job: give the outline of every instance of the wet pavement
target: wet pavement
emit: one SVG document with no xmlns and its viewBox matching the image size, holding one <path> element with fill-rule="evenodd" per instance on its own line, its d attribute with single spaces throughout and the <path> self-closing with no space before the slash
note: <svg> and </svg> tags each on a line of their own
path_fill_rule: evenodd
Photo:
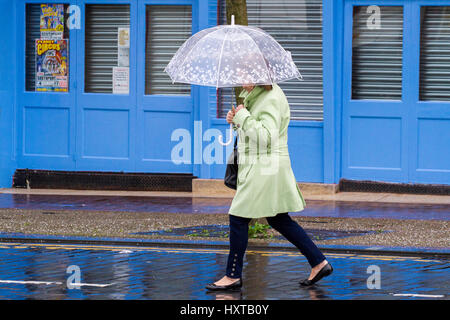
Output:
<svg viewBox="0 0 450 320">
<path fill-rule="evenodd" d="M 300 288 L 298 281 L 308 276 L 310 268 L 305 258 L 297 252 L 268 246 L 248 251 L 245 260 L 242 291 L 237 293 L 208 293 L 203 289 L 206 284 L 223 276 L 228 251 L 222 246 L 204 247 L 198 246 L 187 248 L 170 242 L 163 247 L 147 243 L 137 247 L 105 241 L 103 245 L 78 245 L 76 239 L 69 244 L 21 243 L 20 237 L 8 239 L 17 243 L 0 243 L 0 299 L 161 299 L 165 300 L 180 299 L 196 300 L 237 299 L 254 300 L 283 299 L 449 299 L 450 283 L 450 261 L 445 254 L 440 258 L 423 258 L 406 247 L 396 254 L 418 255 L 415 257 L 378 255 L 373 240 L 370 244 L 374 255 L 335 253 L 325 254 L 336 271 L 313 288 Z M 79 225 L 89 231 L 90 222 L 99 228 L 97 211 L 126 213 L 127 217 L 116 220 L 116 216 L 108 216 L 113 222 L 124 222 L 125 236 L 168 232 L 204 236 L 205 229 L 209 237 L 224 236 L 228 230 L 223 221 L 212 220 L 228 211 L 232 199 L 180 196 L 139 196 L 16 194 L 0 193 L 0 208 L 37 210 L 20 216 L 22 220 L 18 221 L 17 211 L 3 214 L 4 231 L 16 232 L 27 225 L 43 225 L 32 232 L 37 236 L 30 241 L 51 241 L 38 234 L 50 228 L 64 231 L 63 225 Z M 311 237 L 315 240 L 349 238 L 354 240 L 372 235 L 381 236 L 385 234 L 391 241 L 397 233 L 403 246 L 411 236 L 409 232 L 387 232 L 395 226 L 408 224 L 410 229 L 416 231 L 415 220 L 429 220 L 417 222 L 424 231 L 423 237 L 428 239 L 431 231 L 441 235 L 435 239 L 447 239 L 445 232 L 437 230 L 436 225 L 450 222 L 450 204 L 418 204 L 308 200 L 306 210 L 290 214 L 298 217 L 341 218 L 333 222 L 307 218 Z M 380 288 L 369 289 L 367 282 L 373 270 L 380 270 Z M 361 218 L 394 219 L 392 224 L 386 226 L 377 220 L 378 227 L 374 230 L 372 221 L 367 226 Z M 164 214 L 157 220 L 158 213 L 173 213 L 178 222 L 188 219 L 177 229 L 169 223 L 173 219 Z M 105 235 L 118 234 L 110 230 L 113 225 L 106 218 Z M 129 219 L 133 225 L 148 223 L 148 227 L 136 230 L 127 224 Z M 76 285 L 69 281 L 78 269 L 81 276 Z M 350 227 L 340 228 L 338 223 L 349 224 L 350 218 L 359 218 Z M 319 223 L 334 226 L 315 230 Z M 415 231 L 412 236 L 416 239 L 420 236 Z M 164 224 L 164 230 L 158 227 L 158 223 Z M 62 233 L 52 236 L 60 239 Z"/>
<path fill-rule="evenodd" d="M 210 198 L 143 196 L 105 196 L 91 195 L 87 196 L 73 195 L 18 194 L 0 194 L 0 208 L 36 209 L 51 210 L 87 210 L 110 211 L 143 212 L 161 212 L 195 214 L 227 213 L 231 203 L 232 199 L 228 198 Z M 442 220 L 450 220 L 450 204 L 411 204 L 368 202 L 331 201 L 313 200 L 307 200 L 307 207 L 303 211 L 290 213 L 294 216 L 332 217 L 343 218 L 376 218 L 399 219 Z"/>
<path fill-rule="evenodd" d="M 246 253 L 243 276 L 244 286 L 239 293 L 207 293 L 204 289 L 205 284 L 223 276 L 228 250 L 205 248 L 182 248 L 106 246 L 82 245 L 0 243 L 0 299 L 159 299 L 168 300 L 187 299 L 191 300 L 234 299 L 427 299 L 449 299 L 450 260 L 413 257 L 381 256 L 330 253 L 325 255 L 335 269 L 333 274 L 319 282 L 316 286 L 309 288 L 299 287 L 298 281 L 308 276 L 310 269 L 305 257 L 293 251 L 250 250 Z M 378 273 L 380 282 L 376 281 Z"/>
<path fill-rule="evenodd" d="M 138 232 L 133 234 L 142 235 L 152 235 L 175 236 L 186 237 L 184 236 L 197 237 L 217 237 L 219 238 L 224 237 L 229 238 L 229 225 L 220 225 L 214 224 L 212 225 L 207 225 L 176 228 L 171 228 L 163 230 L 159 230 L 144 232 Z M 355 236 L 360 236 L 377 233 L 376 231 L 348 231 L 334 230 L 312 229 L 305 229 L 305 231 L 309 237 L 317 241 L 323 240 L 336 239 Z M 281 235 L 274 236 L 267 233 L 265 238 L 270 239 L 274 239 L 285 240 L 285 238 Z M 267 226 L 268 230 L 272 229 L 271 227 Z M 390 231 L 381 231 L 385 233 Z"/>
</svg>

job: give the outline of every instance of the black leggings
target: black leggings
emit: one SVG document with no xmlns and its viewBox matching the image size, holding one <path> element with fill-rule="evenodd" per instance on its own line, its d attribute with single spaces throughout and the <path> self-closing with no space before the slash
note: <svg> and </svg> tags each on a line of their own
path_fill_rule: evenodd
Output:
<svg viewBox="0 0 450 320">
<path fill-rule="evenodd" d="M 298 223 L 292 220 L 288 213 L 280 213 L 275 216 L 266 218 L 268 223 L 272 227 L 285 237 L 289 241 L 299 249 L 302 254 L 306 257 L 312 268 L 324 261 L 325 257 Z M 226 271 L 226 275 L 231 278 L 241 278 L 243 265 L 243 259 L 248 243 L 248 226 L 251 219 L 236 216 L 229 214 L 230 226 L 230 250 L 227 263 Z"/>
</svg>

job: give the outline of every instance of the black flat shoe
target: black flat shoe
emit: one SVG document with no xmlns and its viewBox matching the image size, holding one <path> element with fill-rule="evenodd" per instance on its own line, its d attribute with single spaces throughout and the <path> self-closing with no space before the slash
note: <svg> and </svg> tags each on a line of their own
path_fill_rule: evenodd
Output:
<svg viewBox="0 0 450 320">
<path fill-rule="evenodd" d="M 312 280 L 304 279 L 306 280 L 300 281 L 300 285 L 305 286 L 310 286 L 314 284 L 320 280 L 324 277 L 329 276 L 333 271 L 333 269 L 330 263 L 327 263 L 316 275 Z"/>
<path fill-rule="evenodd" d="M 243 283 L 242 279 L 240 279 L 229 285 L 221 286 L 216 285 L 213 283 L 208 284 L 205 288 L 208 290 L 213 291 L 239 291 L 243 284 Z"/>
</svg>

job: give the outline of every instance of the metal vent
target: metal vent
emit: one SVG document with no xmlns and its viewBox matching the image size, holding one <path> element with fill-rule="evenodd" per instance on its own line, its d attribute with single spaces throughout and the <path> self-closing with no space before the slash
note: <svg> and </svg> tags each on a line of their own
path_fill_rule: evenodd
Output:
<svg viewBox="0 0 450 320">
<path fill-rule="evenodd" d="M 170 78 L 164 70 L 170 60 L 176 52 L 182 45 L 192 34 L 192 11 L 191 6 L 171 5 L 172 6 L 156 5 L 148 5 L 146 12 L 146 61 L 145 92 L 147 95 L 154 94 L 177 95 L 181 94 L 186 95 L 190 95 L 190 85 L 177 83 L 173 84 Z"/>
<path fill-rule="evenodd" d="M 355 6 L 353 14 L 352 89 L 352 99 L 377 99 L 400 100 L 402 95 L 402 61 L 403 27 L 403 7 L 399 6 Z M 377 11 L 379 8 L 379 16 Z"/>
<path fill-rule="evenodd" d="M 90 4 L 86 6 L 85 39 L 85 92 L 92 93 L 113 93 L 113 67 L 118 66 L 118 28 L 122 26 L 126 28 L 130 26 L 130 5 Z"/>
<path fill-rule="evenodd" d="M 247 0 L 248 23 L 253 26 L 260 27 L 271 35 L 287 50 L 291 52 L 294 61 L 303 76 L 304 81 L 292 80 L 278 84 L 283 90 L 289 102 L 292 120 L 323 120 L 323 75 L 322 52 L 322 0 L 307 0 L 303 1 L 293 0 Z M 220 89 L 218 93 L 219 117 L 225 117 L 230 107 L 231 95 L 231 89 Z M 226 11 L 225 0 L 219 0 L 219 24 L 226 24 Z"/>
<path fill-rule="evenodd" d="M 450 10 L 450 6 L 423 6 L 421 9 L 421 43 L 420 70 L 420 100 L 450 101 Z"/>
<path fill-rule="evenodd" d="M 78 171 L 65 171 L 26 169 L 17 169 L 13 176 L 13 188 L 21 188 L 62 189 L 95 190 L 125 190 L 148 191 L 177 191 L 192 192 L 192 181 L 195 177 L 191 174 L 171 173 L 140 173 L 106 172 Z"/>
</svg>

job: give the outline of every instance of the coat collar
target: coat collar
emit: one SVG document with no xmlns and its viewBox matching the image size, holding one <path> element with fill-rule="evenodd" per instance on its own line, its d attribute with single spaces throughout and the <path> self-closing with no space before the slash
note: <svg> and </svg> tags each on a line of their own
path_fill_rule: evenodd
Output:
<svg viewBox="0 0 450 320">
<path fill-rule="evenodd" d="M 248 91 L 244 89 L 240 94 L 239 97 L 244 98 L 244 104 L 247 108 L 248 107 L 250 102 L 254 100 L 265 90 L 263 87 L 259 86 L 255 86 L 251 92 L 246 92 Z"/>
</svg>

